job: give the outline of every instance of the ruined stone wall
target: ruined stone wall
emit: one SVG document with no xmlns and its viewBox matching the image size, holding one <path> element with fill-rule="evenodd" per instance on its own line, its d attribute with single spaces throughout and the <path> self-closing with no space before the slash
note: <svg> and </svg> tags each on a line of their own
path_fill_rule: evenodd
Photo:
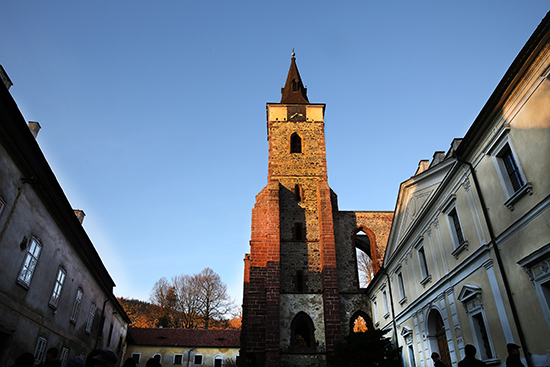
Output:
<svg viewBox="0 0 550 367">
<path fill-rule="evenodd" d="M 369 301 L 359 287 L 356 252 L 354 244 L 354 235 L 362 229 L 368 236 L 371 244 L 371 252 L 379 268 L 382 263 L 393 219 L 394 213 L 387 211 L 340 211 L 335 213 L 335 231 L 338 268 L 338 286 L 340 293 L 340 312 L 342 335 L 347 335 L 350 331 L 350 321 L 357 312 L 362 311 L 368 315 L 372 312 L 367 306 Z"/>
</svg>

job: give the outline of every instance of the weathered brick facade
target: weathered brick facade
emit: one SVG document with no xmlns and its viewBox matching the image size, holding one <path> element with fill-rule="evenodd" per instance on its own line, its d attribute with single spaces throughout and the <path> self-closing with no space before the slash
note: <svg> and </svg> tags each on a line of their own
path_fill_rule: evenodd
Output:
<svg viewBox="0 0 550 367">
<path fill-rule="evenodd" d="M 281 103 L 267 103 L 269 153 L 268 184 L 257 196 L 252 215 L 250 254 L 245 257 L 245 277 L 243 303 L 243 322 L 241 338 L 241 356 L 253 355 L 262 366 L 326 366 L 326 356 L 349 330 L 351 319 L 358 311 L 368 315 L 367 303 L 358 282 L 354 237 L 360 229 L 369 237 L 371 257 L 377 270 L 382 258 L 394 212 L 338 212 L 336 196 L 328 186 L 324 129 L 324 104 L 310 104 L 293 56 L 286 84 L 282 91 Z"/>
</svg>

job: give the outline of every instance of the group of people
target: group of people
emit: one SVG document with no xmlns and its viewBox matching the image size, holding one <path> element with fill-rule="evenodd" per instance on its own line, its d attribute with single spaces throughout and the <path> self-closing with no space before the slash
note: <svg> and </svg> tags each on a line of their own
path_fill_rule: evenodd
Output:
<svg viewBox="0 0 550 367">
<path fill-rule="evenodd" d="M 465 354 L 465 358 L 458 363 L 458 367 L 482 367 L 487 366 L 485 362 L 478 360 L 475 356 L 477 351 L 475 347 L 471 344 L 467 344 L 464 349 Z M 507 343 L 508 356 L 506 362 L 506 367 L 525 367 L 521 361 L 520 356 L 520 346 L 513 343 Z M 433 352 L 431 356 L 434 363 L 434 367 L 447 367 L 440 359 L 438 352 Z"/>
<path fill-rule="evenodd" d="M 117 362 L 117 358 L 114 352 L 106 349 L 102 350 L 97 349 L 90 352 L 86 359 L 79 356 L 73 357 L 67 361 L 67 367 L 114 367 Z M 42 363 L 38 364 L 38 367 L 61 367 L 62 364 L 60 359 L 58 359 L 58 348 L 51 348 L 46 351 L 45 359 Z M 35 358 L 33 354 L 29 352 L 24 352 L 15 360 L 15 364 L 10 367 L 30 367 L 34 366 Z"/>
</svg>

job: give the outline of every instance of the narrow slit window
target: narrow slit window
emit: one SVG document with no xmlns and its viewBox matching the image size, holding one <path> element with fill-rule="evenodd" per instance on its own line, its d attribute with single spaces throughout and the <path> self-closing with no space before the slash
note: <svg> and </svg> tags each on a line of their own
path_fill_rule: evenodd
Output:
<svg viewBox="0 0 550 367">
<path fill-rule="evenodd" d="M 291 146 L 291 153 L 302 153 L 302 140 L 300 136 L 296 133 L 293 133 L 291 137 L 291 142 L 290 140 Z"/>
</svg>

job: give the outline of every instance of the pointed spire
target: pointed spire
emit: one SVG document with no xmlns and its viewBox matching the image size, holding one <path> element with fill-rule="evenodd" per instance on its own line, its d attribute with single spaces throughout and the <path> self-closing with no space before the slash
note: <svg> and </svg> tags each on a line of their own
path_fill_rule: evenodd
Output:
<svg viewBox="0 0 550 367">
<path fill-rule="evenodd" d="M 281 89 L 282 97 L 280 103 L 292 103 L 309 104 L 307 96 L 307 88 L 305 88 L 303 84 L 296 64 L 295 58 L 295 54 L 294 49 L 291 55 L 291 63 L 285 86 L 285 87 Z"/>
</svg>

